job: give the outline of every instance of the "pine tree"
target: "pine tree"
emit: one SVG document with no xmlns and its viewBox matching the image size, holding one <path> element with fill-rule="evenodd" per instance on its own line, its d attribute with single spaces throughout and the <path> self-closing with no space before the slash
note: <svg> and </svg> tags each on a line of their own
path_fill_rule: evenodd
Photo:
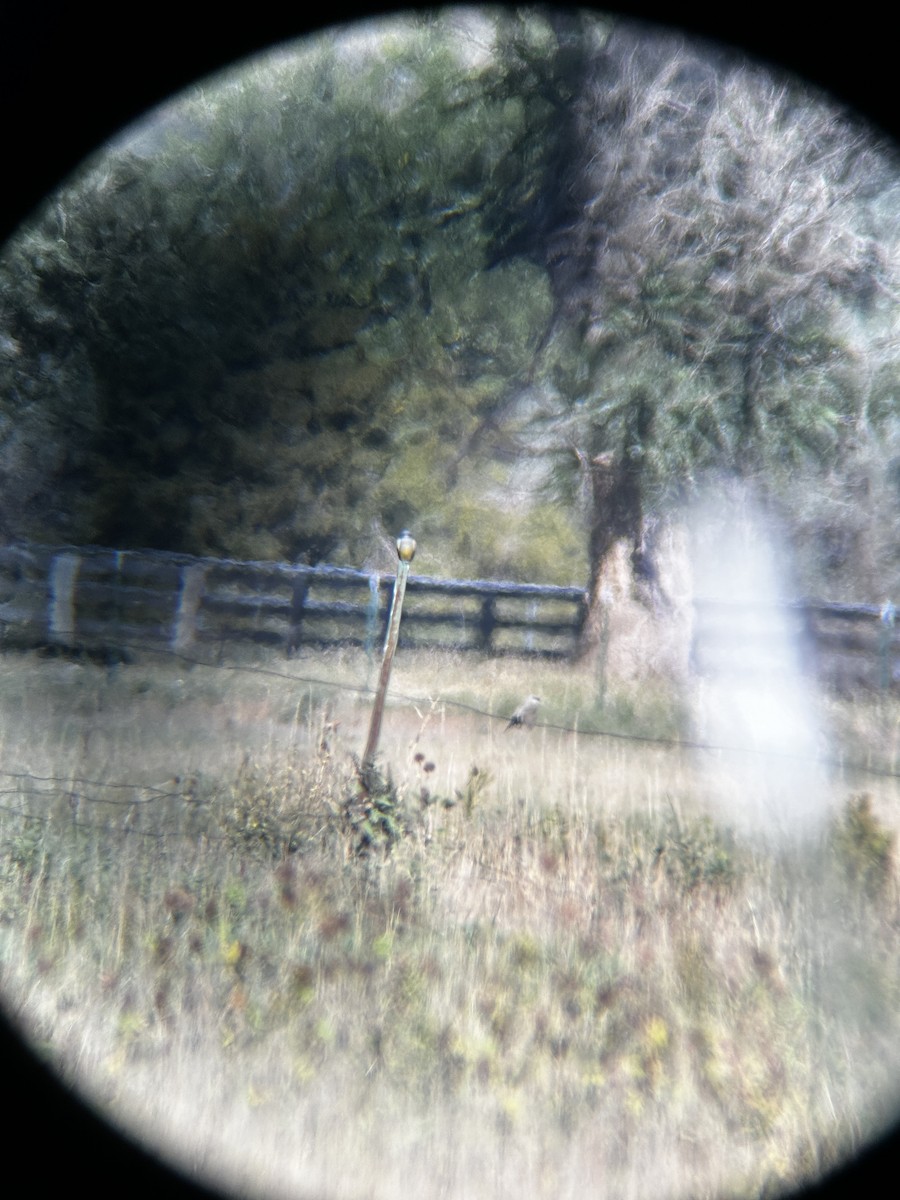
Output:
<svg viewBox="0 0 900 1200">
<path fill-rule="evenodd" d="M 599 625 L 605 572 L 617 541 L 628 539 L 635 569 L 649 569 L 643 554 L 645 520 L 683 501 L 709 477 L 724 473 L 765 482 L 803 462 L 827 465 L 839 451 L 860 399 L 863 374 L 845 336 L 846 314 L 868 314 L 895 294 L 896 282 L 867 218 L 866 201 L 887 183 L 891 166 L 887 154 L 821 97 L 717 51 L 621 25 L 599 53 L 581 104 L 582 152 L 567 183 L 579 206 L 578 218 L 556 236 L 557 333 L 545 356 L 549 402 L 538 418 L 544 444 L 558 444 L 562 475 L 588 474 L 591 611 L 583 648 L 591 650 Z"/>
</svg>

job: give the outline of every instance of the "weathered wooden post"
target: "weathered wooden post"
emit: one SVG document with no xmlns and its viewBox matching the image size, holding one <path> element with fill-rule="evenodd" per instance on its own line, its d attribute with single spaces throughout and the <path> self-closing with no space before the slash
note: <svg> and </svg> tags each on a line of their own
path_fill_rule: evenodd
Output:
<svg viewBox="0 0 900 1200">
<path fill-rule="evenodd" d="M 368 659 L 371 660 L 375 642 L 377 630 L 380 586 L 380 574 L 376 572 L 369 576 L 369 601 L 366 612 L 365 652 Z"/>
<path fill-rule="evenodd" d="M 291 605 L 289 620 L 289 628 L 287 646 L 287 653 L 289 658 L 300 649 L 302 637 L 302 625 L 307 596 L 309 589 L 309 579 L 305 575 L 300 578 L 295 578 L 292 584 Z"/>
<path fill-rule="evenodd" d="M 171 649 L 177 652 L 184 652 L 192 648 L 197 630 L 197 619 L 204 591 L 207 568 L 201 563 L 182 566 L 179 575 L 179 590 L 177 596 L 175 616 L 170 642 Z"/>
<path fill-rule="evenodd" d="M 880 685 L 882 689 L 887 689 L 893 681 L 893 658 L 892 651 L 893 631 L 896 623 L 897 609 L 890 600 L 886 600 L 879 613 L 880 625 L 879 648 L 880 672 Z"/>
<path fill-rule="evenodd" d="M 479 623 L 479 647 L 485 652 L 490 652 L 493 633 L 496 623 L 495 603 L 497 599 L 493 596 L 489 596 L 483 601 Z"/>
<path fill-rule="evenodd" d="M 76 615 L 76 589 L 81 560 L 80 555 L 73 553 L 61 553 L 53 556 L 48 579 L 49 601 L 48 626 L 49 639 L 53 643 L 71 647 L 75 641 Z"/>
<path fill-rule="evenodd" d="M 368 772 L 372 769 L 379 739 L 384 704 L 395 650 L 397 645 L 402 607 L 410 565 L 416 550 L 416 542 L 406 529 L 397 541 L 398 567 L 383 655 L 380 677 L 371 719 L 368 737 L 362 761 L 363 772 Z"/>
</svg>

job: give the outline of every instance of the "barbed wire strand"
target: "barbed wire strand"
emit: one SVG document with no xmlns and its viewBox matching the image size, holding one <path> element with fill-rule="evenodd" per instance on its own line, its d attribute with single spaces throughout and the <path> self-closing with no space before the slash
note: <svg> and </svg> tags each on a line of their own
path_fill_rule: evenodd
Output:
<svg viewBox="0 0 900 1200">
<path fill-rule="evenodd" d="M 549 730 L 578 737 L 599 738 L 657 746 L 678 751 L 731 754 L 809 764 L 820 768 L 867 775 L 880 778 L 900 778 L 900 771 L 836 757 L 742 745 L 715 743 L 692 739 L 587 727 L 548 722 L 535 722 L 533 730 Z M 212 662 L 194 657 L 172 648 L 137 642 L 118 642 L 117 647 L 153 653 L 194 667 L 274 678 L 295 684 L 304 684 L 367 696 L 374 696 L 375 688 L 317 676 L 301 675 L 271 667 L 252 664 Z M 440 696 L 416 696 L 392 690 L 390 699 L 404 701 L 414 706 L 454 708 L 492 721 L 509 722 L 509 713 L 495 713 L 468 702 Z M 171 794 L 154 785 L 72 779 L 82 785 L 162 792 L 160 798 Z M 0 771 L 0 776 L 14 777 L 14 773 Z M 46 777 L 43 781 L 54 782 L 56 777 Z M 24 776 L 40 782 L 40 777 Z"/>
</svg>

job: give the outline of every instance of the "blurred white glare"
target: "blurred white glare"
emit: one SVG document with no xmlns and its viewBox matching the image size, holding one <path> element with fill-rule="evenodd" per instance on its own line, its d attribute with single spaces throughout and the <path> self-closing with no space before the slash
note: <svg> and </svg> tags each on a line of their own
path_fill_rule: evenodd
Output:
<svg viewBox="0 0 900 1200">
<path fill-rule="evenodd" d="M 691 522 L 694 596 L 700 602 L 696 649 L 701 678 L 693 708 L 697 738 L 712 749 L 701 752 L 716 802 L 725 817 L 740 827 L 778 836 L 814 833 L 822 828 L 830 812 L 829 788 L 824 758 L 826 746 L 817 704 L 815 680 L 803 669 L 800 617 L 789 608 L 790 565 L 777 532 L 745 488 L 729 486 L 695 506 Z"/>
</svg>

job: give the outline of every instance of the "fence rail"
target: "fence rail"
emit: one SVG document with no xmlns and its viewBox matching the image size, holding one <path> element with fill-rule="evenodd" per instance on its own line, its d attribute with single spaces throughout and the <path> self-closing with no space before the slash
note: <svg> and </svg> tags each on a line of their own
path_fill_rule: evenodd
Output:
<svg viewBox="0 0 900 1200">
<path fill-rule="evenodd" d="M 786 656 L 791 656 L 800 670 L 837 689 L 884 688 L 900 683 L 900 628 L 891 605 L 832 603 L 811 600 L 791 602 L 780 606 L 730 603 L 699 598 L 694 601 L 691 663 L 695 672 L 702 674 L 740 669 L 744 674 L 761 673 L 783 665 Z"/>
<path fill-rule="evenodd" d="M 247 642 L 294 651 L 304 644 L 380 644 L 388 619 L 395 577 L 347 568 L 213 559 L 151 551 L 120 551 L 96 547 L 77 548 L 19 544 L 0 548 L 0 620 L 10 641 L 64 645 L 142 643 L 184 651 L 203 643 L 223 650 L 231 642 Z M 489 652 L 566 657 L 573 651 L 584 619 L 584 589 L 497 581 L 450 580 L 410 575 L 401 641 L 404 646 L 441 646 Z"/>
<path fill-rule="evenodd" d="M 0 629 L 7 644 L 105 648 L 137 644 L 185 652 L 206 644 L 221 655 L 234 643 L 253 643 L 293 653 L 303 645 L 355 644 L 380 649 L 390 608 L 395 577 L 342 567 L 213 559 L 156 551 L 120 551 L 106 548 L 16 544 L 0 548 Z M 749 666 L 765 663 L 765 652 L 786 620 L 805 668 L 831 684 L 884 687 L 899 682 L 898 633 L 892 610 L 876 605 L 800 601 L 781 607 L 725 603 L 699 598 L 694 603 L 692 666 L 700 673 L 711 670 L 741 642 Z M 408 647 L 446 647 L 469 651 L 565 658 L 574 653 L 586 615 L 586 592 L 581 588 L 496 581 L 443 579 L 410 575 L 400 645 Z"/>
</svg>

